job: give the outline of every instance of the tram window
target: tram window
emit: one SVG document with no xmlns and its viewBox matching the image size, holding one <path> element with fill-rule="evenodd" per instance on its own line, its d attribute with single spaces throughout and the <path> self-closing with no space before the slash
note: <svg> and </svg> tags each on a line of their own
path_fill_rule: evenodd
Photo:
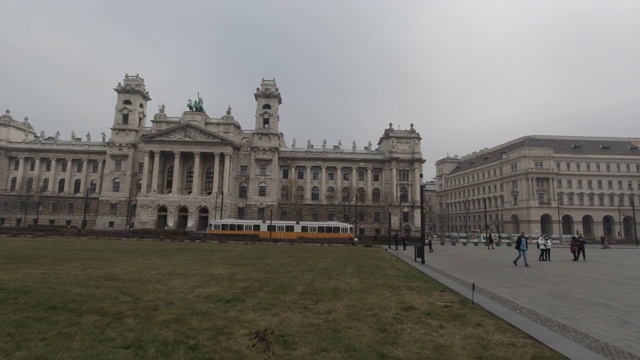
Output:
<svg viewBox="0 0 640 360">
<path fill-rule="evenodd" d="M 222 230 L 229 230 L 229 225 L 227 224 L 221 224 Z"/>
<path fill-rule="evenodd" d="M 318 226 L 318 233 L 324 233 L 325 231 L 325 227 L 323 226 Z"/>
<path fill-rule="evenodd" d="M 340 233 L 340 227 L 333 227 L 333 233 Z"/>
<path fill-rule="evenodd" d="M 292 225 L 286 225 L 285 227 L 285 231 L 288 232 L 294 232 L 294 226 Z"/>
<path fill-rule="evenodd" d="M 220 230 L 220 224 L 214 224 L 213 226 L 214 230 Z"/>
<path fill-rule="evenodd" d="M 309 232 L 309 227 L 307 226 L 301 226 L 301 232 L 305 233 Z"/>
<path fill-rule="evenodd" d="M 253 231 L 260 231 L 260 225 L 253 225 Z"/>
<path fill-rule="evenodd" d="M 317 228 L 315 226 L 311 226 L 309 230 L 309 232 L 313 233 L 317 233 Z"/>
<path fill-rule="evenodd" d="M 267 227 L 267 231 L 276 231 L 276 226 L 274 225 L 268 225 Z"/>
<path fill-rule="evenodd" d="M 234 231 L 236 230 L 236 225 L 234 224 L 230 224 L 229 226 L 229 230 Z"/>
<path fill-rule="evenodd" d="M 244 225 L 242 224 L 237 224 L 236 227 L 237 231 L 243 231 L 244 229 Z"/>
<path fill-rule="evenodd" d="M 284 231 L 284 225 L 277 225 L 277 231 L 282 232 Z"/>
</svg>

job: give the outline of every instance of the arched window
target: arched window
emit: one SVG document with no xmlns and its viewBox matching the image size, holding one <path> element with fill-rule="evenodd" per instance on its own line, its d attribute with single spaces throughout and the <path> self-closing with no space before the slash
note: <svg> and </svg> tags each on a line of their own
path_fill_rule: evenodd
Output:
<svg viewBox="0 0 640 360">
<path fill-rule="evenodd" d="M 261 197 L 266 197 L 267 190 L 267 186 L 265 182 L 261 182 L 258 187 L 259 187 L 259 194 L 257 194 Z"/>
<path fill-rule="evenodd" d="M 171 166 L 167 168 L 166 179 L 166 183 L 165 187 L 168 188 L 172 188 L 174 171 L 174 167 L 172 166 Z"/>
<path fill-rule="evenodd" d="M 185 182 L 186 188 L 187 189 L 192 189 L 193 187 L 193 175 L 194 175 L 193 171 L 193 167 L 188 167 L 187 169 L 186 180 L 186 184 Z"/>
<path fill-rule="evenodd" d="M 381 202 L 380 201 L 380 189 L 376 188 L 374 188 L 372 194 L 372 202 L 377 203 Z"/>
<path fill-rule="evenodd" d="M 14 191 L 16 190 L 17 178 L 15 177 L 14 176 L 11 180 L 10 187 L 10 191 Z"/>
<path fill-rule="evenodd" d="M 314 201 L 318 201 L 319 199 L 319 187 L 315 186 L 313 187 L 312 188 L 311 200 Z"/>
<path fill-rule="evenodd" d="M 342 195 L 341 200 L 344 202 L 348 202 L 350 199 L 350 190 L 348 187 L 344 187 L 342 190 Z"/>
<path fill-rule="evenodd" d="M 357 192 L 357 196 L 358 202 L 363 203 L 365 202 L 365 189 L 361 187 L 362 188 L 358 188 Z"/>
<path fill-rule="evenodd" d="M 115 192 L 119 192 L 120 190 L 120 180 L 119 178 L 115 178 L 113 181 L 112 186 L 112 191 Z"/>
<path fill-rule="evenodd" d="M 76 194 L 80 192 L 81 181 L 80 179 L 76 179 L 74 182 L 74 184 L 73 193 Z"/>
<path fill-rule="evenodd" d="M 60 179 L 58 183 L 58 193 L 60 193 L 64 192 L 65 183 L 65 179 Z"/>
<path fill-rule="evenodd" d="M 295 197 L 296 201 L 301 202 L 304 200 L 304 187 L 302 186 L 298 186 L 296 189 Z"/>
<path fill-rule="evenodd" d="M 401 187 L 400 190 L 400 202 L 408 202 L 409 200 L 408 195 L 408 191 L 406 187 Z"/>
<path fill-rule="evenodd" d="M 132 102 L 130 100 L 126 99 L 123 101 L 124 106 L 125 105 L 132 105 Z"/>
<path fill-rule="evenodd" d="M 247 189 L 248 187 L 246 183 L 242 183 L 240 184 L 239 185 L 239 190 L 238 197 L 243 199 L 247 198 Z"/>
<path fill-rule="evenodd" d="M 264 104 L 262 107 L 262 109 L 272 109 L 272 107 L 268 104 Z"/>
<path fill-rule="evenodd" d="M 47 191 L 48 189 L 49 182 L 49 178 L 45 178 L 42 183 L 42 189 L 43 191 Z"/>
<path fill-rule="evenodd" d="M 97 181 L 94 179 L 90 181 L 89 186 L 89 193 L 91 194 L 95 194 L 96 192 L 97 185 Z"/>
<path fill-rule="evenodd" d="M 31 192 L 33 189 L 33 178 L 29 178 L 26 183 L 26 192 Z"/>
<path fill-rule="evenodd" d="M 282 186 L 280 191 L 281 191 L 280 197 L 281 201 L 286 201 L 288 202 L 290 198 L 289 189 L 289 187 L 287 186 Z"/>
<path fill-rule="evenodd" d="M 326 191 L 328 192 L 326 194 L 327 202 L 331 203 L 335 201 L 335 189 L 332 187 L 328 187 Z"/>
<path fill-rule="evenodd" d="M 214 177 L 213 169 L 214 168 L 211 167 L 207 168 L 205 178 L 205 190 L 210 191 L 213 189 L 213 175 Z"/>
</svg>

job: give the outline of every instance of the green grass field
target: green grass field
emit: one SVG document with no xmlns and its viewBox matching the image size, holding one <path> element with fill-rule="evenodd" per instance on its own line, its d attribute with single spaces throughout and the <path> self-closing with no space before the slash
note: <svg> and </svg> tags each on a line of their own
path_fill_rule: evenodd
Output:
<svg viewBox="0 0 640 360">
<path fill-rule="evenodd" d="M 28 239 L 1 238 L 0 243 L 0 359 L 514 359 L 559 359 L 563 357 L 458 295 L 379 248 L 120 241 L 116 240 Z M 266 329 L 265 333 L 253 338 L 252 334 Z"/>
</svg>

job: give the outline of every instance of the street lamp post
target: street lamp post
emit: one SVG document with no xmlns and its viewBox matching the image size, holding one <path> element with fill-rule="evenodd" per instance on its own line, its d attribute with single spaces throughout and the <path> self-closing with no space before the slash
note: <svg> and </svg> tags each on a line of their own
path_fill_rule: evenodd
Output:
<svg viewBox="0 0 640 360">
<path fill-rule="evenodd" d="M 82 229 L 85 229 L 87 225 L 87 219 L 86 221 L 87 216 L 88 206 L 89 188 L 87 188 L 86 191 L 85 199 L 84 203 L 83 212 Z"/>
<path fill-rule="evenodd" d="M 634 235 L 636 243 L 636 246 L 638 246 L 638 241 L 637 228 L 636 219 L 635 208 L 634 199 L 632 198 L 631 197 L 630 201 L 632 208 L 633 219 L 634 227 Z"/>
<path fill-rule="evenodd" d="M 618 234 L 620 235 L 620 239 L 623 244 L 624 242 L 624 232 L 621 215 L 621 202 L 619 199 L 618 203 L 619 221 Z"/>
<path fill-rule="evenodd" d="M 273 221 L 273 205 L 271 205 L 270 210 L 270 217 L 269 234 L 269 238 L 271 242 L 272 240 L 272 233 L 273 229 L 272 225 Z"/>
<path fill-rule="evenodd" d="M 43 187 L 40 187 L 39 191 L 38 200 L 36 203 L 36 214 L 35 225 L 37 226 L 39 221 L 39 217 L 42 200 L 42 197 Z"/>
</svg>

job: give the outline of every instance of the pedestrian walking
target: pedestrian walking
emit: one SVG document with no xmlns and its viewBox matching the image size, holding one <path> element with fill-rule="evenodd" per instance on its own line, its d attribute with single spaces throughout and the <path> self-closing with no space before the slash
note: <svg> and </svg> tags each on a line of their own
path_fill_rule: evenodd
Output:
<svg viewBox="0 0 640 360">
<path fill-rule="evenodd" d="M 578 247 L 578 241 L 577 236 L 573 236 L 571 239 L 570 246 L 570 252 L 571 252 L 573 256 L 573 260 L 571 261 L 578 261 L 577 253 Z"/>
<path fill-rule="evenodd" d="M 577 245 L 577 249 L 578 251 L 576 256 L 576 260 L 577 262 L 582 253 L 583 261 L 586 261 L 586 257 L 585 250 L 586 240 L 585 240 L 580 232 L 577 232 L 577 241 L 578 241 Z"/>
<path fill-rule="evenodd" d="M 402 239 L 403 246 L 403 250 L 406 250 L 407 242 L 407 235 L 405 235 L 407 234 L 403 235 L 403 241 Z"/>
<path fill-rule="evenodd" d="M 490 249 L 495 249 L 494 245 L 494 241 L 491 233 L 489 233 L 487 237 L 487 249 L 492 248 Z"/>
<path fill-rule="evenodd" d="M 524 232 L 521 232 L 520 236 L 517 238 L 516 242 L 515 249 L 518 250 L 518 255 L 513 261 L 514 266 L 518 266 L 517 264 L 518 260 L 522 257 L 524 258 L 524 262 L 526 267 L 530 267 L 529 266 L 526 253 L 528 248 L 527 239 L 527 238 L 524 234 Z"/>
<path fill-rule="evenodd" d="M 430 235 L 428 238 L 428 246 L 429 252 L 434 252 L 433 248 L 432 247 L 432 238 Z"/>
<path fill-rule="evenodd" d="M 610 249 L 609 242 L 609 241 L 608 237 L 604 236 L 605 240 L 604 238 L 604 248 L 606 249 Z"/>
<path fill-rule="evenodd" d="M 601 244 L 601 249 L 605 249 L 605 240 L 606 238 L 603 234 L 600 238 Z"/>
</svg>

